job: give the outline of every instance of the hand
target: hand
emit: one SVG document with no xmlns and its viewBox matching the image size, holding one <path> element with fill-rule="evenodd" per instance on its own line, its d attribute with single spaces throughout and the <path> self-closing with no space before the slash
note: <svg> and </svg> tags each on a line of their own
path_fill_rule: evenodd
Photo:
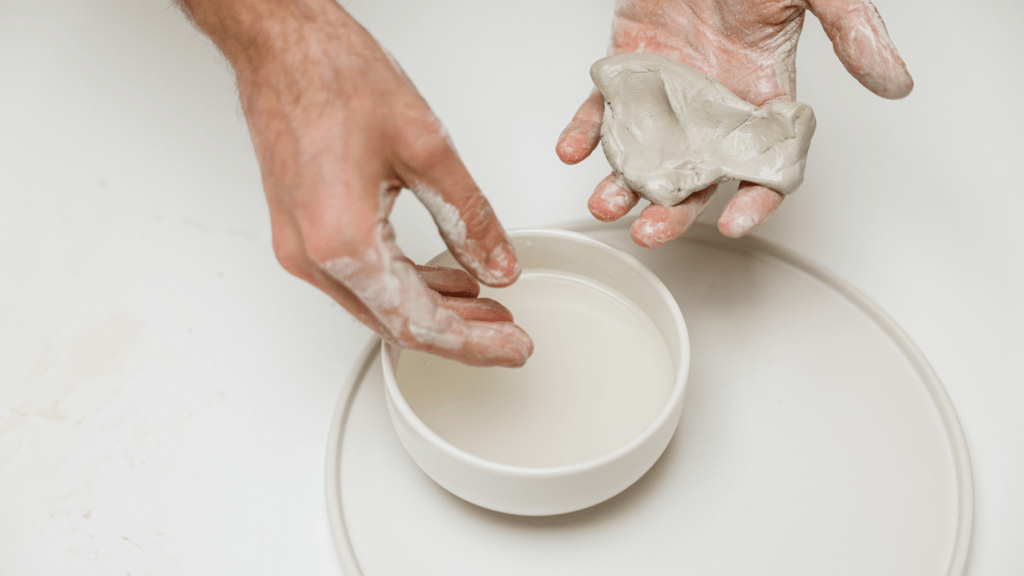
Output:
<svg viewBox="0 0 1024 576">
<path fill-rule="evenodd" d="M 480 289 L 473 277 L 495 287 L 513 283 L 521 272 L 513 247 L 487 201 L 456 154 L 439 121 L 405 75 L 373 38 L 332 0 L 281 1 L 241 0 L 213 1 L 190 0 L 185 8 L 221 49 L 235 68 L 241 100 L 261 169 L 271 220 L 275 253 L 286 270 L 318 287 L 386 340 L 473 365 L 521 366 L 533 351 L 532 339 L 514 323 L 508 310 L 492 300 L 476 298 Z M 417 267 L 399 251 L 388 217 L 395 198 L 403 188 L 412 189 L 432 214 L 449 249 L 470 274 L 457 270 Z"/>
<path fill-rule="evenodd" d="M 817 15 L 845 68 L 867 88 L 882 97 L 895 99 L 907 96 L 914 85 L 904 63 L 894 47 L 874 6 L 865 0 L 620 0 L 616 7 L 609 55 L 642 52 L 673 58 L 723 83 L 741 98 L 757 106 L 795 98 L 795 52 L 806 9 Z M 710 201 L 715 185 L 693 194 L 676 206 L 647 205 L 631 228 L 632 239 L 638 244 L 653 249 L 686 232 Z M 717 225 L 726 236 L 739 237 L 768 219 L 784 200 L 783 194 L 749 182 L 741 182 L 737 193 L 725 207 Z M 563 163 L 576 164 L 588 156 L 599 143 L 604 104 L 602 94 L 595 89 L 560 136 L 556 151 Z M 594 216 L 603 221 L 613 221 L 627 214 L 639 201 L 639 195 L 616 184 L 612 175 L 599 183 L 587 205 Z"/>
</svg>

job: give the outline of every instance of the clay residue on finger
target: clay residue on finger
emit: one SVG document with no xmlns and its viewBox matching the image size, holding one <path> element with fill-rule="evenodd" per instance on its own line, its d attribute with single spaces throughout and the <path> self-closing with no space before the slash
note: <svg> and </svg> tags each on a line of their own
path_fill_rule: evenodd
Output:
<svg viewBox="0 0 1024 576">
<path fill-rule="evenodd" d="M 862 0 L 863 10 L 852 10 L 843 18 L 837 35 L 833 42 L 836 53 L 849 72 L 854 76 L 867 88 L 879 96 L 890 99 L 899 99 L 907 96 L 912 91 L 913 82 L 899 53 L 889 35 L 882 19 L 875 6 L 867 0 Z"/>
<path fill-rule="evenodd" d="M 348 289 L 374 314 L 384 329 L 382 337 L 396 344 L 445 356 L 472 365 L 492 365 L 521 366 L 532 352 L 532 341 L 521 329 L 511 324 L 501 328 L 495 327 L 511 318 L 511 313 L 504 314 L 499 305 L 478 304 L 463 311 L 471 320 L 462 318 L 457 310 L 444 306 L 445 297 L 428 289 L 419 277 L 416 268 L 402 256 L 389 237 L 350 256 L 341 257 L 320 264 L 321 269 Z M 479 322 L 480 317 L 498 321 L 493 327 L 490 322 Z"/>
<path fill-rule="evenodd" d="M 619 219 L 630 211 L 637 203 L 639 199 L 637 195 L 620 184 L 612 175 L 599 183 L 588 203 L 589 210 L 598 220 L 609 222 Z"/>
<path fill-rule="evenodd" d="M 393 341 L 408 341 L 410 338 L 423 344 L 447 348 L 456 348 L 462 344 L 457 335 L 451 331 L 455 315 L 439 307 L 420 279 L 414 266 L 400 257 L 400 253 L 385 242 L 367 247 L 355 255 L 333 259 L 319 265 L 326 273 L 349 289 L 373 313 L 389 333 L 381 335 Z"/>
<path fill-rule="evenodd" d="M 497 321 L 494 325 L 474 319 L 463 319 L 457 311 L 444 306 L 445 297 L 428 287 L 416 266 L 403 255 L 396 244 L 393 228 L 383 219 L 368 243 L 348 255 L 317 263 L 320 269 L 351 292 L 372 313 L 380 327 L 380 335 L 392 343 L 440 355 L 473 365 L 522 366 L 532 352 L 532 342 L 522 329 L 506 321 L 499 305 L 488 308 L 486 303 L 468 311 Z M 439 272 L 435 269 L 427 269 L 428 275 Z M 493 327 L 506 324 L 502 329 Z"/>
<path fill-rule="evenodd" d="M 741 237 L 755 227 L 761 225 L 774 214 L 785 197 L 780 195 L 773 191 L 764 187 L 741 184 L 740 189 L 723 211 L 718 223 L 719 230 L 726 236 Z"/>
<path fill-rule="evenodd" d="M 520 273 L 520 266 L 510 241 L 506 237 L 488 252 L 484 252 L 485 248 L 480 242 L 469 235 L 467 225 L 463 215 L 455 205 L 446 201 L 440 193 L 429 186 L 420 182 L 414 182 L 413 191 L 433 217 L 447 245 L 458 261 L 466 267 L 478 279 L 491 286 L 505 286 L 514 281 Z M 490 210 L 490 206 L 484 203 L 483 210 Z"/>
<path fill-rule="evenodd" d="M 603 99 L 599 91 L 594 89 L 592 93 L 583 103 L 574 117 L 558 137 L 556 152 L 561 160 L 568 164 L 577 164 L 589 156 L 599 141 L 603 109 Z"/>
<path fill-rule="evenodd" d="M 452 242 L 462 244 L 466 242 L 467 236 L 467 227 L 458 208 L 444 199 L 441 194 L 424 184 L 416 183 L 412 189 L 417 197 L 430 213 L 434 219 L 439 229 L 446 238 Z"/>
<path fill-rule="evenodd" d="M 637 219 L 631 227 L 631 236 L 636 243 L 645 248 L 657 248 L 678 237 L 677 230 L 673 228 L 666 222 L 647 219 Z"/>
<path fill-rule="evenodd" d="M 601 133 L 602 146 L 619 182 L 655 204 L 672 206 L 680 203 L 693 193 L 726 180 L 744 180 L 757 183 L 784 194 L 792 192 L 802 183 L 807 153 L 815 125 L 814 113 L 808 105 L 794 102 L 778 102 L 759 108 L 741 99 L 722 84 L 679 62 L 651 54 L 620 54 L 599 60 L 591 69 L 591 76 L 605 98 L 605 110 Z"/>
</svg>

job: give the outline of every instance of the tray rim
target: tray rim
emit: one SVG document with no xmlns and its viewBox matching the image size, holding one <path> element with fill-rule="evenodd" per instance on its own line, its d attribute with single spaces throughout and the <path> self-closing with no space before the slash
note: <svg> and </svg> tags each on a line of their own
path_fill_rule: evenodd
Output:
<svg viewBox="0 0 1024 576">
<path fill-rule="evenodd" d="M 898 324 L 875 303 L 841 277 L 815 262 L 785 247 L 752 235 L 734 239 L 721 236 L 713 225 L 696 223 L 686 234 L 672 242 L 692 242 L 718 249 L 776 259 L 818 280 L 837 292 L 863 312 L 882 329 L 910 362 L 924 384 L 940 415 L 952 452 L 957 481 L 958 509 L 957 530 L 946 576 L 962 576 L 966 573 L 973 530 L 974 510 L 973 473 L 965 436 L 954 407 L 940 379 L 923 354 Z M 333 541 L 345 576 L 363 576 L 349 538 L 342 505 L 340 471 L 342 438 L 356 390 L 379 353 L 381 339 L 373 335 L 360 353 L 341 389 L 329 429 L 325 465 L 325 485 L 326 507 Z M 575 221 L 547 227 L 586 234 L 630 227 L 635 218 L 626 218 L 610 224 L 591 220 Z"/>
</svg>

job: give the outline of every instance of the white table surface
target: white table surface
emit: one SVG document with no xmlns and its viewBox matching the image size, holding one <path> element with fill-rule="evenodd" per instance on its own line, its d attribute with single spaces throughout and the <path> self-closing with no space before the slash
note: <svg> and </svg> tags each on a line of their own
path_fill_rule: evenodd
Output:
<svg viewBox="0 0 1024 576">
<path fill-rule="evenodd" d="M 322 294 L 281 270 L 274 259 L 260 179 L 227 64 L 167 0 L 0 1 L 0 571 L 0 575 L 101 574 L 339 574 L 324 510 L 323 465 L 328 425 L 338 391 L 370 333 Z M 977 501 L 971 575 L 1024 574 L 1024 256 L 1024 186 L 1018 173 L 1024 154 L 1023 4 L 1012 0 L 880 2 L 879 8 L 917 83 L 914 93 L 902 102 L 879 100 L 847 76 L 813 16 L 807 20 L 798 58 L 800 100 L 814 106 L 818 121 L 805 183 L 758 234 L 819 262 L 863 291 L 899 323 L 932 362 L 960 415 L 972 456 Z M 552 150 L 557 136 L 590 88 L 588 68 L 606 49 L 612 0 L 442 1 L 350 0 L 344 4 L 394 53 L 451 132 L 461 154 L 508 228 L 545 226 L 589 217 L 584 204 L 593 185 L 609 170 L 601 152 L 578 167 L 561 166 Z M 393 215 L 400 242 L 420 262 L 442 249 L 426 212 L 405 194 Z M 708 211 L 721 211 L 722 193 Z"/>
</svg>

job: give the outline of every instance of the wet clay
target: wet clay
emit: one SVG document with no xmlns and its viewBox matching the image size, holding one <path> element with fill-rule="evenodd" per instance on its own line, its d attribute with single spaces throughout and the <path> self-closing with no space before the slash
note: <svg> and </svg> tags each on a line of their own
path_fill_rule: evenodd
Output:
<svg viewBox="0 0 1024 576">
<path fill-rule="evenodd" d="M 692 193 L 726 180 L 743 180 L 760 184 L 787 195 L 802 183 L 808 149 L 815 127 L 814 113 L 808 105 L 795 102 L 778 102 L 759 108 L 741 99 L 722 84 L 679 62 L 655 55 L 636 53 L 611 56 L 598 61 L 591 68 L 592 79 L 605 98 L 605 108 L 601 132 L 602 146 L 619 184 L 656 204 L 671 206 L 681 202 Z"/>
</svg>

